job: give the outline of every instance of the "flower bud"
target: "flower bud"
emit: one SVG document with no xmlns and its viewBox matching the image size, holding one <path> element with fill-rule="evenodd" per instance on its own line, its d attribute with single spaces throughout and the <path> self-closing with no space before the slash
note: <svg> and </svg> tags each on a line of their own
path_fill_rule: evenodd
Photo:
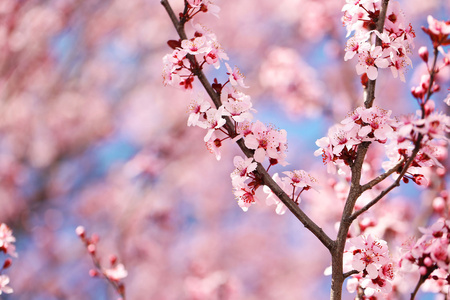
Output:
<svg viewBox="0 0 450 300">
<path fill-rule="evenodd" d="M 440 213 L 444 211 L 445 207 L 445 200 L 441 197 L 435 197 L 432 203 L 433 210 L 438 213 Z"/>
<path fill-rule="evenodd" d="M 425 266 L 430 267 L 433 263 L 433 262 L 430 257 L 426 257 L 424 260 L 424 262 Z"/>
<path fill-rule="evenodd" d="M 3 265 L 3 269 L 6 269 L 10 267 L 12 263 L 12 261 L 9 257 L 8 259 L 6 259 Z"/>
<path fill-rule="evenodd" d="M 425 115 L 428 116 L 433 112 L 434 112 L 435 108 L 435 104 L 434 101 L 430 100 L 428 100 L 424 105 Z"/>
<path fill-rule="evenodd" d="M 419 52 L 418 50 L 419 55 L 426 64 L 428 62 L 429 54 L 427 47 L 423 46 L 419 49 Z"/>
<path fill-rule="evenodd" d="M 78 226 L 75 231 L 76 233 L 79 237 L 84 238 L 85 234 L 85 228 L 82 226 Z"/>
<path fill-rule="evenodd" d="M 111 266 L 115 265 L 115 264 L 117 261 L 117 256 L 113 255 L 110 255 L 109 259 L 110 261 Z"/>
<path fill-rule="evenodd" d="M 98 271 L 94 269 L 90 269 L 89 271 L 89 275 L 92 277 L 95 277 L 99 275 Z"/>
<path fill-rule="evenodd" d="M 96 250 L 96 246 L 93 244 L 89 244 L 87 247 L 88 252 L 92 254 L 94 254 Z"/>
</svg>

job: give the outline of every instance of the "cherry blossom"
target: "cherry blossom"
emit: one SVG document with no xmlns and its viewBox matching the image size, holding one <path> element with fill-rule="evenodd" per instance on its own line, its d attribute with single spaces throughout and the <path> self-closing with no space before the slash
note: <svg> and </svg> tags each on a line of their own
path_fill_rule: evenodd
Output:
<svg viewBox="0 0 450 300">
<path fill-rule="evenodd" d="M 188 111 L 190 114 L 187 123 L 188 126 L 200 126 L 200 124 L 204 121 L 199 119 L 204 117 L 207 110 L 211 109 L 211 104 L 202 97 L 200 96 L 192 100 L 189 106 L 188 107 Z"/>
<path fill-rule="evenodd" d="M 402 81 L 406 81 L 404 75 L 407 66 L 412 65 L 411 60 L 407 55 L 414 46 L 413 41 L 415 34 L 412 26 L 405 21 L 397 2 L 393 2 L 388 8 L 387 16 L 382 34 L 375 29 L 379 11 L 379 1 L 351 1 L 343 6 L 344 15 L 343 19 L 349 36 L 351 32 L 355 31 L 355 35 L 348 40 L 344 60 L 348 60 L 358 54 L 359 61 L 356 67 L 357 74 L 360 75 L 366 73 L 370 80 L 375 80 L 378 75 L 378 69 L 390 67 L 394 78 L 399 77 Z M 381 40 L 381 46 L 376 46 L 374 40 L 374 36 Z"/>
<path fill-rule="evenodd" d="M 6 275 L 0 275 L 0 296 L 3 293 L 8 294 L 13 293 L 13 289 L 11 287 L 7 286 L 10 281 L 9 277 Z"/>
<path fill-rule="evenodd" d="M 244 88 L 248 88 L 249 87 L 245 85 L 243 80 L 244 80 L 245 77 L 240 71 L 237 67 L 234 67 L 232 70 L 228 63 L 225 63 L 225 65 L 228 71 L 227 74 L 229 75 L 229 79 L 230 83 L 234 86 L 238 86 L 238 85 Z"/>
<path fill-rule="evenodd" d="M 16 240 L 14 236 L 12 235 L 12 231 L 6 224 L 2 223 L 0 225 L 0 251 L 1 251 L 10 255 L 14 257 L 18 256 L 15 250 L 15 246 L 13 244 Z"/>
<path fill-rule="evenodd" d="M 278 215 L 282 215 L 287 211 L 287 207 L 285 205 L 272 191 L 269 187 L 265 186 L 263 188 L 264 193 L 268 194 L 266 200 L 266 204 L 270 206 L 271 205 L 276 205 L 276 207 L 275 211 Z M 275 182 L 287 193 L 292 192 L 292 186 L 285 179 L 285 177 L 282 179 L 277 172 L 272 177 Z"/>
<path fill-rule="evenodd" d="M 254 189 L 245 184 L 242 184 L 235 186 L 234 194 L 238 201 L 238 205 L 242 208 L 243 211 L 247 211 L 250 206 L 258 201 L 257 197 L 256 197 Z"/>
<path fill-rule="evenodd" d="M 422 28 L 430 37 L 433 43 L 433 46 L 436 47 L 443 45 L 449 45 L 450 43 L 449 35 L 450 33 L 450 22 L 448 21 L 439 21 L 434 18 L 433 18 L 430 14 L 427 19 L 428 23 L 428 28 Z"/>
<path fill-rule="evenodd" d="M 241 177 L 247 179 L 250 173 L 254 171 L 255 170 L 257 166 L 256 162 L 253 161 L 253 158 L 247 158 L 245 159 L 240 156 L 235 156 L 233 161 L 236 168 L 231 174 L 232 182 L 237 182 L 241 181 Z"/>
<path fill-rule="evenodd" d="M 104 272 L 105 276 L 114 281 L 119 281 L 126 277 L 127 277 L 128 273 L 125 268 L 123 264 L 117 264 L 117 265 L 111 268 L 105 269 Z"/>
<path fill-rule="evenodd" d="M 226 87 L 222 90 L 221 97 L 222 102 L 225 110 L 232 119 L 237 122 L 251 121 L 253 118 L 252 112 L 256 111 L 252 107 L 251 97 L 237 90 L 233 87 Z"/>
<path fill-rule="evenodd" d="M 356 71 L 358 75 L 362 74 L 367 73 L 368 78 L 371 80 L 375 80 L 378 75 L 378 68 L 387 68 L 389 65 L 389 61 L 383 57 L 382 48 L 379 46 L 372 46 L 370 50 L 366 50 L 359 54 L 359 62 L 356 66 Z"/>
<path fill-rule="evenodd" d="M 391 282 L 394 278 L 394 268 L 389 253 L 387 244 L 384 240 L 376 239 L 370 235 L 366 236 L 362 235 L 348 240 L 348 248 L 345 253 L 346 257 L 345 261 L 347 265 L 351 264 L 351 269 L 362 272 L 352 276 L 352 278 L 348 280 L 347 288 L 350 292 L 354 292 L 358 286 L 364 290 L 364 294 L 368 297 L 379 295 L 382 297 L 392 291 L 392 286 Z"/>
<path fill-rule="evenodd" d="M 206 121 L 202 122 L 197 125 L 203 128 L 208 129 L 208 131 L 204 138 L 204 141 L 207 142 L 210 138 L 215 130 L 220 129 L 226 122 L 224 118 L 222 117 L 226 114 L 224 114 L 224 106 L 221 106 L 219 109 L 211 108 L 206 111 Z"/>
<path fill-rule="evenodd" d="M 448 293 L 449 284 L 447 279 L 450 274 L 450 266 L 448 262 L 450 258 L 450 254 L 448 250 L 450 247 L 450 222 L 444 219 L 440 219 L 427 228 L 422 228 L 421 231 L 423 234 L 417 241 L 408 248 L 403 251 L 403 256 L 400 262 L 403 272 L 409 272 L 418 273 L 426 280 L 423 288 L 428 291 Z"/>
<path fill-rule="evenodd" d="M 210 138 L 206 143 L 206 146 L 209 151 L 217 157 L 215 158 L 219 161 L 221 158 L 221 153 L 220 148 L 222 145 L 222 140 L 216 137 L 217 136 L 213 133 Z"/>
<path fill-rule="evenodd" d="M 205 36 L 201 36 L 195 38 L 191 40 L 184 40 L 181 42 L 181 46 L 183 50 L 184 50 L 188 53 L 193 55 L 200 54 L 209 53 L 210 49 L 206 42 L 206 38 Z"/>
<path fill-rule="evenodd" d="M 285 151 L 287 147 L 286 132 L 285 130 L 276 130 L 270 127 L 266 127 L 264 124 L 258 121 L 253 124 L 252 129 L 252 133 L 245 137 L 245 145 L 250 149 L 255 150 L 254 159 L 258 162 L 262 163 L 266 156 L 270 158 L 275 160 L 282 165 L 287 163 L 284 160 L 286 155 Z"/>
</svg>

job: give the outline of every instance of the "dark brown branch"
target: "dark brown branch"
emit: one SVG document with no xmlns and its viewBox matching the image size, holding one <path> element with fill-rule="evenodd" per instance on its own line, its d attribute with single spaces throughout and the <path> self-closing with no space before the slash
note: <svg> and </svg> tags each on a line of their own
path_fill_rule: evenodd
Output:
<svg viewBox="0 0 450 300">
<path fill-rule="evenodd" d="M 362 167 L 366 154 L 370 145 L 370 142 L 364 142 L 358 146 L 356 158 L 354 162 L 350 165 L 352 174 L 350 190 L 344 208 L 339 228 L 335 247 L 332 252 L 332 282 L 330 300 L 338 300 L 342 299 L 342 288 L 345 278 L 343 275 L 343 255 L 345 247 L 347 235 L 351 224 L 353 220 L 351 217 L 356 201 L 362 193 L 360 182 Z M 366 109 L 372 107 L 375 97 L 375 86 L 376 80 L 369 80 L 366 88 L 364 91 L 364 103 Z M 376 28 L 379 33 L 383 32 L 387 9 L 389 0 L 383 0 L 379 17 Z M 381 40 L 376 36 L 376 46 L 381 45 Z"/>
<path fill-rule="evenodd" d="M 256 171 L 262 179 L 264 184 L 268 186 L 272 191 L 287 207 L 302 224 L 320 240 L 325 247 L 331 251 L 334 245 L 334 241 L 313 221 L 300 209 L 296 203 L 291 200 L 289 196 L 285 193 L 271 177 L 262 165 L 258 163 Z M 217 108 L 218 108 L 222 105 L 219 94 L 215 91 L 202 70 L 197 69 L 192 72 L 196 75 Z M 181 39 L 187 39 L 183 24 L 180 23 L 167 0 L 161 0 L 161 4 L 163 5 L 170 17 Z M 226 129 L 232 138 L 236 136 L 235 128 L 229 117 L 225 117 L 226 121 Z M 253 157 L 254 152 L 245 146 L 243 139 L 239 139 L 237 143 L 243 152 L 248 157 Z M 194 55 L 187 55 L 192 65 L 197 66 L 198 63 Z"/>
</svg>

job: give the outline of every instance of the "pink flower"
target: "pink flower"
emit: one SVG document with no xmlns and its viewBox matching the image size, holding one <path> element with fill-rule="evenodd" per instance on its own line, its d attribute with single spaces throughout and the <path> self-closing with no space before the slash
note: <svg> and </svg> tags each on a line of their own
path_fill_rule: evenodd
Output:
<svg viewBox="0 0 450 300">
<path fill-rule="evenodd" d="M 276 205 L 276 207 L 275 211 L 278 215 L 282 215 L 287 211 L 287 207 L 284 204 L 272 191 L 268 186 L 264 186 L 263 189 L 264 193 L 268 194 L 266 200 L 266 204 L 270 206 L 271 205 Z M 272 177 L 275 182 L 287 193 L 291 192 L 292 191 L 292 187 L 287 181 L 280 178 L 277 172 Z"/>
<path fill-rule="evenodd" d="M 255 150 L 254 158 L 258 162 L 262 163 L 266 156 L 273 159 L 277 160 L 279 164 L 284 164 L 286 145 L 287 142 L 286 137 L 287 134 L 285 130 L 278 131 L 272 128 L 269 128 L 259 121 L 258 121 L 252 125 L 252 134 L 247 135 L 244 140 L 247 147 L 251 149 Z"/>
<path fill-rule="evenodd" d="M 104 275 L 113 281 L 119 281 L 124 278 L 127 277 L 128 273 L 124 267 L 124 265 L 122 264 L 118 264 L 112 268 L 104 270 Z"/>
<path fill-rule="evenodd" d="M 228 71 L 227 73 L 229 76 L 229 80 L 231 84 L 231 85 L 236 86 L 238 85 L 244 88 L 248 88 L 249 87 L 245 85 L 243 81 L 245 77 L 239 70 L 237 67 L 234 67 L 234 69 L 230 69 L 232 68 L 227 64 L 229 63 L 225 63 L 226 67 Z"/>
<path fill-rule="evenodd" d="M 446 103 L 449 107 L 450 105 L 450 93 L 448 93 L 446 98 L 444 99 L 444 103 Z"/>
<path fill-rule="evenodd" d="M 205 36 L 201 36 L 190 40 L 184 40 L 181 42 L 181 46 L 184 50 L 190 54 L 194 55 L 198 54 L 207 53 L 210 51 L 210 46 L 207 45 Z"/>
<path fill-rule="evenodd" d="M 211 107 L 210 103 L 203 98 L 202 97 L 198 97 L 195 99 L 193 99 L 188 107 L 188 112 L 190 112 L 190 114 L 187 123 L 188 126 L 199 126 L 202 122 L 199 117 L 203 117 L 208 109 L 212 108 Z"/>
<path fill-rule="evenodd" d="M 251 121 L 254 118 L 250 111 L 256 111 L 252 107 L 251 97 L 239 91 L 238 91 L 232 87 L 227 87 L 222 90 L 221 97 L 222 102 L 224 106 L 225 110 L 231 118 L 237 122 Z"/>
<path fill-rule="evenodd" d="M 351 292 L 355 292 L 358 286 L 364 289 L 365 296 L 370 297 L 375 295 L 381 298 L 392 291 L 392 286 L 391 282 L 394 278 L 394 265 L 389 255 L 387 244 L 385 241 L 373 238 L 371 235 L 365 236 L 362 235 L 348 240 L 348 248 L 344 254 L 344 268 L 347 269 L 350 263 L 352 269 L 362 272 L 352 276 L 352 278 L 349 282 L 347 288 Z"/>
<path fill-rule="evenodd" d="M 355 55 L 359 53 L 369 49 L 370 48 L 370 44 L 366 42 L 368 38 L 368 35 L 365 35 L 361 36 L 354 36 L 350 38 L 347 42 L 345 49 L 346 53 L 345 52 L 344 60 L 346 61 L 353 58 Z"/>
<path fill-rule="evenodd" d="M 406 67 L 409 65 L 413 66 L 412 65 L 410 58 L 406 56 L 402 51 L 398 52 L 392 52 L 390 53 L 390 57 L 391 63 L 390 68 L 392 72 L 394 78 L 395 78 L 399 77 L 402 82 L 405 82 L 405 77 Z M 398 54 L 400 53 L 401 55 Z"/>
<path fill-rule="evenodd" d="M 250 206 L 258 200 L 255 195 L 255 191 L 247 185 L 243 184 L 240 186 L 235 187 L 235 189 L 234 194 L 238 201 L 238 205 L 242 208 L 243 211 L 247 211 Z"/>
<path fill-rule="evenodd" d="M 253 158 L 245 158 L 245 159 L 240 156 L 235 156 L 233 161 L 236 168 L 231 174 L 232 181 L 239 181 L 243 178 L 247 179 L 250 173 L 256 170 L 257 164 L 258 163 L 254 162 Z"/>
<path fill-rule="evenodd" d="M 429 26 L 430 27 L 428 27 L 431 32 L 436 35 L 449 35 L 450 33 L 450 22 L 440 21 L 434 19 L 430 14 L 427 19 Z"/>
<path fill-rule="evenodd" d="M 226 122 L 224 118 L 222 117 L 224 114 L 224 108 L 222 105 L 219 109 L 211 108 L 210 109 L 206 111 L 206 121 L 203 122 L 198 125 L 199 126 L 203 128 L 208 129 L 208 131 L 204 138 L 204 141 L 207 142 L 211 137 L 214 131 L 222 127 Z"/>
<path fill-rule="evenodd" d="M 363 75 L 361 74 L 367 73 L 368 78 L 371 80 L 375 80 L 378 75 L 378 68 L 386 68 L 389 66 L 389 62 L 386 58 L 382 57 L 382 49 L 379 45 L 378 47 L 372 46 L 371 51 L 365 51 L 359 54 L 359 62 L 356 66 L 356 71 L 358 75 Z"/>
<path fill-rule="evenodd" d="M 221 154 L 220 147 L 222 146 L 222 142 L 220 139 L 216 137 L 214 133 L 213 133 L 208 141 L 206 142 L 206 146 L 209 151 L 217 157 L 215 158 L 219 161 L 221 158 Z"/>
<path fill-rule="evenodd" d="M 349 244 L 354 246 L 347 251 L 352 251 L 353 255 L 352 266 L 355 270 L 360 271 L 366 270 L 368 274 L 369 278 L 374 279 L 378 277 L 378 271 L 381 267 L 389 262 L 389 256 L 387 244 L 384 240 L 376 240 L 370 235 L 367 236 L 360 236 L 349 240 Z"/>
<path fill-rule="evenodd" d="M 220 66 L 220 61 L 218 60 L 227 60 L 229 59 L 227 55 L 221 47 L 219 43 L 215 41 L 211 43 L 211 48 L 210 52 L 205 55 L 205 60 L 208 64 L 212 64 L 217 70 Z"/>
<path fill-rule="evenodd" d="M 17 253 L 15 251 L 15 247 L 12 243 L 16 241 L 15 237 L 12 235 L 12 231 L 6 224 L 2 223 L 1 225 L 0 223 L 0 251 L 2 251 L 14 257 L 17 257 Z"/>
<path fill-rule="evenodd" d="M 10 281 L 9 277 L 6 275 L 0 275 L 0 296 L 3 293 L 8 294 L 13 293 L 13 289 L 7 285 Z"/>
<path fill-rule="evenodd" d="M 317 180 L 305 171 L 303 170 L 293 170 L 295 171 L 290 171 L 282 172 L 287 175 L 290 180 L 289 181 L 290 184 L 296 187 L 302 188 L 305 190 L 307 190 L 311 188 L 316 189 L 317 181 Z"/>
<path fill-rule="evenodd" d="M 220 7 L 214 4 L 213 3 L 211 0 L 188 0 L 188 3 L 193 7 L 199 7 L 201 11 L 208 13 L 208 12 L 212 14 L 217 17 L 218 17 L 218 13 L 220 12 Z"/>
</svg>

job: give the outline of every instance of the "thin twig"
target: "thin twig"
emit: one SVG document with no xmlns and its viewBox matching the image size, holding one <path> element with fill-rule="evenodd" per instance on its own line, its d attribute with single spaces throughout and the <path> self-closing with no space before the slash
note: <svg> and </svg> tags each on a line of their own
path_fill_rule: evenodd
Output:
<svg viewBox="0 0 450 300">
<path fill-rule="evenodd" d="M 394 183 L 384 190 L 375 198 L 359 210 L 352 214 L 349 218 L 351 222 L 357 218 L 360 215 L 369 209 L 382 199 L 383 197 L 393 189 L 399 186 L 401 181 L 403 177 L 406 173 L 420 149 L 420 145 L 423 138 L 424 137 L 420 134 L 417 141 L 414 149 L 411 155 Z"/>
<path fill-rule="evenodd" d="M 352 275 L 360 273 L 360 271 L 354 270 L 347 272 L 343 274 L 344 279 Z"/>
<path fill-rule="evenodd" d="M 403 164 L 405 161 L 406 160 L 402 157 L 400 161 L 392 168 L 383 174 L 380 175 L 361 187 L 361 191 L 363 192 L 373 187 L 378 184 L 398 170 Z"/>
</svg>

